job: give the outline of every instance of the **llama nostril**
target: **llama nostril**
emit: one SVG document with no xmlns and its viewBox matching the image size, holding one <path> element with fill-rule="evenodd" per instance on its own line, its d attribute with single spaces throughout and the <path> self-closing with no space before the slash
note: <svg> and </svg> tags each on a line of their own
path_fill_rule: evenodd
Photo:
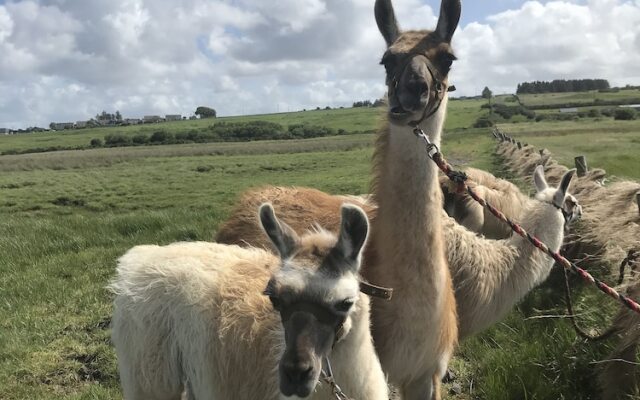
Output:
<svg viewBox="0 0 640 400">
<path fill-rule="evenodd" d="M 310 379 L 313 371 L 313 369 L 310 365 L 306 370 L 301 371 L 300 377 L 300 381 L 306 381 Z"/>
<path fill-rule="evenodd" d="M 313 367 L 311 366 L 307 367 L 303 365 L 302 366 L 291 368 L 286 370 L 285 373 L 290 382 L 294 384 L 301 384 L 307 382 L 311 378 L 313 371 Z"/>
</svg>

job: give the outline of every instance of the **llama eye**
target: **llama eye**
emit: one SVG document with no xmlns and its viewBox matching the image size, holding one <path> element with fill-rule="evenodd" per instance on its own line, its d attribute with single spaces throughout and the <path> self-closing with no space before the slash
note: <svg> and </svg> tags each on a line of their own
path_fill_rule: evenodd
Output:
<svg viewBox="0 0 640 400">
<path fill-rule="evenodd" d="M 353 300 L 348 299 L 340 302 L 336 303 L 335 308 L 337 311 L 342 312 L 348 312 L 354 304 Z"/>
<path fill-rule="evenodd" d="M 444 54 L 441 59 L 441 63 L 444 68 L 448 70 L 451 68 L 453 61 L 455 61 L 457 58 L 452 54 Z"/>
<path fill-rule="evenodd" d="M 274 308 L 274 309 L 279 310 L 281 305 L 281 303 L 280 299 L 275 296 L 272 295 L 268 297 L 271 303 Z"/>
</svg>

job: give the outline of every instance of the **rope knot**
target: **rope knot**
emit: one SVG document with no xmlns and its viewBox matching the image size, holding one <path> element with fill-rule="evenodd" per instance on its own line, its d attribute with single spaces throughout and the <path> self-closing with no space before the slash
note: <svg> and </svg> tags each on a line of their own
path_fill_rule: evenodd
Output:
<svg viewBox="0 0 640 400">
<path fill-rule="evenodd" d="M 447 175 L 450 180 L 456 185 L 456 189 L 458 194 L 464 193 L 466 190 L 466 182 L 468 178 L 467 174 L 463 171 L 451 170 Z"/>
</svg>

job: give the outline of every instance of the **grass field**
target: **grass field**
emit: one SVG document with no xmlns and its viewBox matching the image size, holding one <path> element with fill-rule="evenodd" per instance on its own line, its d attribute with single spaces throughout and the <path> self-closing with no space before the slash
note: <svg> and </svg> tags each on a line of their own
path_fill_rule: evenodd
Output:
<svg viewBox="0 0 640 400">
<path fill-rule="evenodd" d="M 531 106 L 556 104 L 575 103 L 592 103 L 599 100 L 604 101 L 616 101 L 634 99 L 640 99 L 640 90 L 636 89 L 631 89 L 627 90 L 621 90 L 617 92 L 606 92 L 602 93 L 597 91 L 583 92 L 554 93 L 534 94 L 524 94 L 518 96 L 524 105 Z"/>
<path fill-rule="evenodd" d="M 303 123 L 310 125 L 318 125 L 336 129 L 342 129 L 350 133 L 371 133 L 375 132 L 381 113 L 381 108 L 350 108 L 346 109 L 320 110 L 274 114 L 233 117 L 226 117 L 214 119 L 195 120 L 117 127 L 70 130 L 55 132 L 48 132 L 20 135 L 0 136 L 0 153 L 8 151 L 20 151 L 28 149 L 45 148 L 57 146 L 63 148 L 74 148 L 80 146 L 88 146 L 92 138 L 104 139 L 105 135 L 122 134 L 133 137 L 138 134 L 150 135 L 155 131 L 164 130 L 174 133 L 183 132 L 195 129 L 202 129 L 218 122 L 232 122 L 263 121 L 279 123 L 284 126 Z M 449 116 L 447 123 L 447 129 L 458 129 L 470 126 L 482 113 L 480 100 L 470 100 L 466 101 L 450 101 Z"/>
<path fill-rule="evenodd" d="M 133 245 L 147 243 L 165 244 L 181 240 L 210 240 L 242 190 L 257 185 L 304 185 L 335 193 L 361 194 L 368 191 L 373 134 L 364 134 L 295 141 L 158 146 L 70 151 L 0 157 L 0 355 L 0 399 L 120 399 L 114 353 L 108 340 L 112 298 L 104 288 L 113 275 L 116 258 Z M 538 318 L 563 313 L 556 275 L 534 292 L 505 320 L 485 333 L 463 343 L 453 364 L 464 393 L 448 396 L 452 399 L 596 399 L 593 362 L 606 353 L 611 343 L 588 345 L 579 340 L 562 318 Z M 640 124 L 606 119 L 580 122 L 507 124 L 500 128 L 537 146 L 549 148 L 561 160 L 569 162 L 575 154 L 586 154 L 592 166 L 610 169 L 617 175 L 638 178 Z M 446 157 L 458 165 L 471 165 L 500 172 L 500 164 L 492 155 L 494 144 L 487 129 L 469 128 L 481 112 L 482 100 L 450 101 L 450 117 L 443 147 Z M 346 129 L 371 132 L 376 126 L 377 110 L 351 109 L 249 117 L 288 124 L 304 121 Z M 74 132 L 60 136 L 51 134 L 0 138 L 0 149 L 39 147 L 33 143 L 45 139 L 53 143 L 84 143 L 108 130 Z M 582 316 L 589 322 L 602 322 L 615 305 L 585 288 L 577 301 Z M 162 124 L 162 128 L 181 129 L 197 122 Z M 124 130 L 132 135 L 137 128 L 131 127 Z"/>
<path fill-rule="evenodd" d="M 577 121 L 510 124 L 499 125 L 501 130 L 520 141 L 529 143 L 539 148 L 547 148 L 552 152 L 555 159 L 564 164 L 570 166 L 574 165 L 574 156 L 585 155 L 590 166 L 594 168 L 605 168 L 609 175 L 628 178 L 640 179 L 640 120 L 626 121 L 615 121 L 611 119 L 582 119 Z"/>
</svg>

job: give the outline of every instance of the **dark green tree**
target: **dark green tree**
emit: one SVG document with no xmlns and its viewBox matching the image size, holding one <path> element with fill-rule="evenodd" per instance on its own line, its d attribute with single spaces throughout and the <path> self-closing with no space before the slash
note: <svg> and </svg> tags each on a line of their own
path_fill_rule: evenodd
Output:
<svg viewBox="0 0 640 400">
<path fill-rule="evenodd" d="M 217 114 L 215 109 L 203 106 L 198 106 L 195 112 L 195 115 L 199 116 L 201 118 L 216 118 Z"/>
<path fill-rule="evenodd" d="M 486 99 L 490 99 L 492 96 L 492 91 L 487 87 L 485 87 L 482 92 L 482 97 Z"/>
</svg>

